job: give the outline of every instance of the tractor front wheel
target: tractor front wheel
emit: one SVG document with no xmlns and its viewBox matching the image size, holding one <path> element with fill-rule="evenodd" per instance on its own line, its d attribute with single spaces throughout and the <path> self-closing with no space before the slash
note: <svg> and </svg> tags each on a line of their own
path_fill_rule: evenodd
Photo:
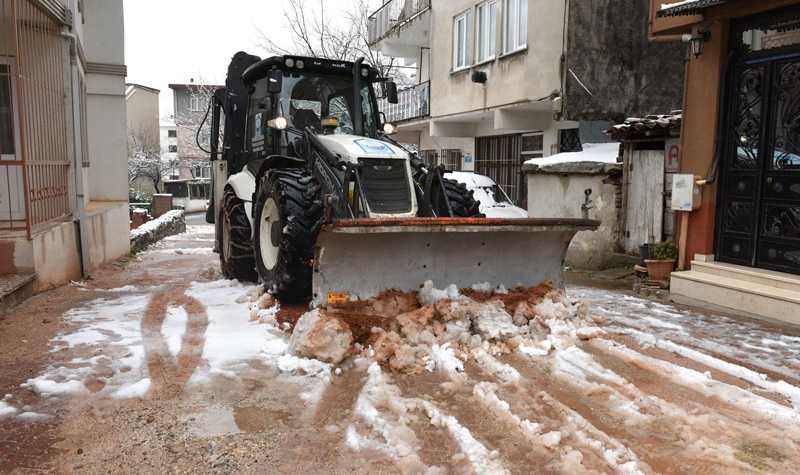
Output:
<svg viewBox="0 0 800 475">
<path fill-rule="evenodd" d="M 284 303 L 303 303 L 311 296 L 313 250 L 320 227 L 322 215 L 322 207 L 316 195 L 313 178 L 302 170 L 273 170 L 263 177 L 258 187 L 254 204 L 254 241 L 256 266 L 260 278 L 265 288 Z"/>
</svg>

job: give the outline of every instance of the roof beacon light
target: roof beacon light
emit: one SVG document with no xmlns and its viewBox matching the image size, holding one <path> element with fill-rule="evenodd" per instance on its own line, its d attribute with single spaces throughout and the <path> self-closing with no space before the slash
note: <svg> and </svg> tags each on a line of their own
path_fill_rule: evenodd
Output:
<svg viewBox="0 0 800 475">
<path fill-rule="evenodd" d="M 385 123 L 383 127 L 383 130 L 386 135 L 391 135 L 395 133 L 396 129 L 396 128 L 393 124 L 389 123 Z"/>
<path fill-rule="evenodd" d="M 289 68 L 293 68 L 295 65 L 295 60 L 292 58 L 286 58 L 285 61 L 285 66 Z"/>
<path fill-rule="evenodd" d="M 304 69 L 304 67 L 305 65 L 303 60 L 299 59 L 296 62 L 296 67 L 299 69 Z"/>
</svg>

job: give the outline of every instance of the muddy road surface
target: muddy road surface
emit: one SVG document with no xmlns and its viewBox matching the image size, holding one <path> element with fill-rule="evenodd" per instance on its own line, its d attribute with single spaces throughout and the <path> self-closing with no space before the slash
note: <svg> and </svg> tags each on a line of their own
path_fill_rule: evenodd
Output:
<svg viewBox="0 0 800 475">
<path fill-rule="evenodd" d="M 677 474 L 800 473 L 800 333 L 796 330 L 647 301 L 618 292 L 582 287 L 568 288 L 569 298 L 586 303 L 588 314 L 602 331 L 590 338 L 556 338 L 548 347 L 498 353 L 476 349 L 468 355 L 437 347 L 441 358 L 421 371 L 399 374 L 364 357 L 351 358 L 338 366 L 292 355 L 283 317 L 250 310 L 259 297 L 255 286 L 221 279 L 213 251 L 213 227 L 194 224 L 186 234 L 170 238 L 146 252 L 99 271 L 91 279 L 36 296 L 0 319 L 0 472 L 5 473 L 521 473 L 673 473 Z M 303 309 L 285 308 L 292 322 Z"/>
</svg>

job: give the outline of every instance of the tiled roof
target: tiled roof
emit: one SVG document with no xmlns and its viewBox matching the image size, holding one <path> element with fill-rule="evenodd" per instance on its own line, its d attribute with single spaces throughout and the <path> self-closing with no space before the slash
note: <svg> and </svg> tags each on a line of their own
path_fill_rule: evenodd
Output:
<svg viewBox="0 0 800 475">
<path fill-rule="evenodd" d="M 684 15 L 691 15 L 699 13 L 704 9 L 726 3 L 728 0 L 686 0 L 679 2 L 669 2 L 665 1 L 662 5 L 660 10 L 657 15 L 659 17 L 664 17 Z"/>
<path fill-rule="evenodd" d="M 652 139 L 654 140 L 675 137 L 679 137 L 682 124 L 682 111 L 673 111 L 672 113 L 664 115 L 652 115 L 641 118 L 628 118 L 624 123 L 613 126 L 607 133 L 614 139 L 619 141 L 634 140 L 645 140 Z"/>
</svg>

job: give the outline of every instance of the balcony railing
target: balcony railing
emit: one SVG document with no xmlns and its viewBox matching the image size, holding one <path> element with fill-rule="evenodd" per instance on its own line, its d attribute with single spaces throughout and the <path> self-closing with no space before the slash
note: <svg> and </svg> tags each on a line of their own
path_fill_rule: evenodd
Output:
<svg viewBox="0 0 800 475">
<path fill-rule="evenodd" d="M 430 8 L 431 4 L 431 0 L 388 0 L 374 13 L 368 18 L 368 41 L 370 45 L 374 44 L 385 37 L 389 32 L 411 20 L 424 11 Z"/>
<path fill-rule="evenodd" d="M 430 82 L 424 82 L 408 88 L 398 91 L 398 104 L 390 104 L 385 98 L 379 101 L 380 110 L 385 114 L 387 121 L 392 122 L 399 122 L 424 117 L 430 115 Z"/>
</svg>

